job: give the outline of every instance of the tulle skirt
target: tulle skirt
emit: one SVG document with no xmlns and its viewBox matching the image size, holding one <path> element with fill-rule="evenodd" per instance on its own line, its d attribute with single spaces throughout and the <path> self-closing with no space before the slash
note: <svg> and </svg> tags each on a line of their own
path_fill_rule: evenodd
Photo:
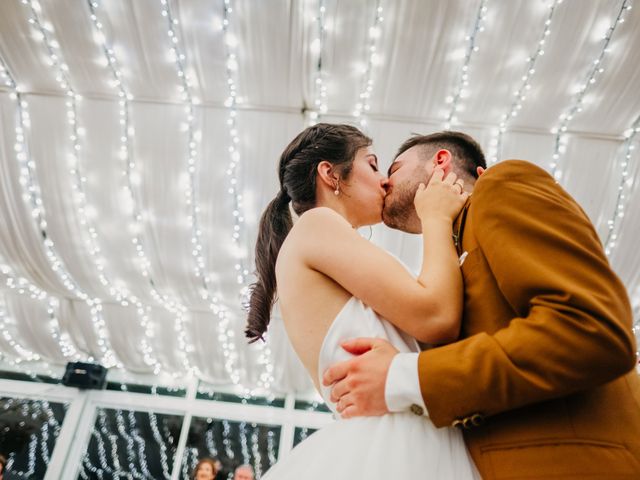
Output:
<svg viewBox="0 0 640 480">
<path fill-rule="evenodd" d="M 301 443 L 270 469 L 262 478 L 266 480 L 344 480 L 365 479 L 369 480 L 410 479 L 476 479 L 480 477 L 467 451 L 461 432 L 452 428 L 437 428 L 425 417 L 420 417 L 410 413 L 396 413 L 377 417 L 364 417 L 337 421 L 317 431 Z"/>
</svg>

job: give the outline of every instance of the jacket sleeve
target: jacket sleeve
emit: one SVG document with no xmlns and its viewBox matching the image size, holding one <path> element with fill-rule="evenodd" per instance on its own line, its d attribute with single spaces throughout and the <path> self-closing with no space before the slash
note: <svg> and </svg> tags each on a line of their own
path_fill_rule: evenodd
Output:
<svg viewBox="0 0 640 480">
<path fill-rule="evenodd" d="M 517 314 L 512 319 L 504 319 L 504 327 L 494 332 L 480 333 L 455 343 L 421 353 L 419 359 L 421 391 L 431 418 L 437 426 L 449 425 L 453 420 L 477 413 L 487 416 L 597 386 L 614 379 L 632 369 L 635 364 L 635 340 L 631 330 L 632 316 L 626 290 L 609 265 L 597 235 L 588 218 L 574 200 L 544 171 L 527 162 L 509 161 L 491 168 L 476 185 L 469 215 L 473 215 L 473 232 L 499 291 Z"/>
</svg>

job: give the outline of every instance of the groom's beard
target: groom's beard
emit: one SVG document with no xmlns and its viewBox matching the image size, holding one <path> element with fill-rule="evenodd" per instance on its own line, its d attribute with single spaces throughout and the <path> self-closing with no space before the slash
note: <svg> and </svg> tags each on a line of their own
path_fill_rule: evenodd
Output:
<svg viewBox="0 0 640 480">
<path fill-rule="evenodd" d="M 383 222 L 390 228 L 397 229 L 409 233 L 420 233 L 420 230 L 416 231 L 416 221 L 419 228 L 420 225 L 419 220 L 415 211 L 413 202 L 417 186 L 411 181 L 406 181 L 393 187 L 393 191 L 385 197 L 384 205 L 382 215 Z"/>
<path fill-rule="evenodd" d="M 409 233 L 413 233 L 417 234 L 422 233 L 422 226 L 419 218 L 415 210 L 414 201 L 415 194 L 420 183 L 427 185 L 432 175 L 426 176 L 422 168 L 416 168 L 412 178 L 394 186 L 385 198 L 382 216 L 383 221 L 388 227 Z"/>
</svg>

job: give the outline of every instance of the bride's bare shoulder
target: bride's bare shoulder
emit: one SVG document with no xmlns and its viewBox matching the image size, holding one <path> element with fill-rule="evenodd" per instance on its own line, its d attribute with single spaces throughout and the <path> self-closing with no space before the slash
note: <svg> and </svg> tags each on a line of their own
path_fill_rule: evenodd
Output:
<svg viewBox="0 0 640 480">
<path fill-rule="evenodd" d="M 347 221 L 338 213 L 332 209 L 327 207 L 316 207 L 306 211 L 297 219 L 285 240 L 280 250 L 279 259 L 293 255 L 303 255 L 310 248 L 317 248 L 317 242 L 332 237 L 334 232 L 343 229 L 349 229 L 350 227 Z"/>
<path fill-rule="evenodd" d="M 307 233 L 317 231 L 318 229 L 335 228 L 340 228 L 349 227 L 349 225 L 345 218 L 334 210 L 328 207 L 315 207 L 304 212 L 299 218 L 292 229 L 292 233 L 295 231 Z"/>
</svg>

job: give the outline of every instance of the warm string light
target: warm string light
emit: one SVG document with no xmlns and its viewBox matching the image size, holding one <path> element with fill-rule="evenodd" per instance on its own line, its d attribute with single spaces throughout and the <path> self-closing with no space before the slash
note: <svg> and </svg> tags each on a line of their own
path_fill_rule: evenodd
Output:
<svg viewBox="0 0 640 480">
<path fill-rule="evenodd" d="M 228 96 L 224 104 L 228 111 L 227 123 L 230 142 L 228 147 L 229 161 L 226 172 L 229 184 L 227 192 L 231 195 L 232 203 L 233 227 L 232 240 L 235 248 L 237 260 L 234 266 L 236 274 L 236 282 L 241 288 L 245 285 L 248 272 L 244 265 L 244 255 L 241 245 L 241 232 L 245 225 L 243 198 L 238 178 L 238 172 L 241 159 L 238 147 L 240 141 L 237 122 L 237 73 L 238 67 L 237 40 L 230 28 L 233 11 L 233 7 L 230 0 L 224 0 L 224 6 L 222 26 L 226 60 L 225 74 L 227 82 Z M 225 360 L 225 368 L 234 384 L 240 385 L 240 376 L 237 368 L 238 354 L 236 347 L 235 333 L 231 327 L 231 320 L 227 314 L 218 321 L 218 339 L 223 348 L 223 352 Z M 250 393 L 245 389 L 244 396 Z"/>
<path fill-rule="evenodd" d="M 9 324 L 15 324 L 15 320 L 10 319 L 5 309 L 5 305 L 0 305 L 0 330 L 5 341 L 11 346 L 18 356 L 14 361 L 19 365 L 22 361 L 33 362 L 40 361 L 43 357 L 25 348 L 19 343 L 15 341 L 9 330 Z"/>
<path fill-rule="evenodd" d="M 13 371 L 17 371 L 30 377 L 31 381 L 36 382 L 40 382 L 40 380 L 35 372 L 30 369 L 30 362 L 23 362 L 23 358 L 16 358 L 3 351 L 0 351 L 0 359 L 13 367 Z M 38 361 L 36 363 L 40 370 L 44 370 L 48 376 L 54 378 L 56 375 L 50 368 L 48 364 L 44 365 Z"/>
<path fill-rule="evenodd" d="M 216 458 L 218 455 L 218 451 L 214 441 L 213 430 L 212 428 L 207 428 L 205 435 L 205 443 L 208 452 L 211 457 Z M 211 417 L 206 421 L 210 424 L 212 421 Z"/>
<path fill-rule="evenodd" d="M 308 438 L 310 429 L 306 427 L 302 427 L 299 431 L 299 442 L 301 442 Z"/>
<path fill-rule="evenodd" d="M 109 438 L 108 434 L 103 433 L 106 429 L 104 415 L 104 411 L 101 407 L 98 411 L 98 415 L 99 431 L 94 427 L 91 434 L 96 440 L 98 453 L 98 457 L 100 464 L 100 468 L 107 473 L 113 473 L 113 469 L 111 468 L 107 459 L 106 452 L 105 443 L 102 437 Z M 114 467 L 119 463 L 116 457 L 112 464 Z M 88 452 L 85 456 L 88 460 Z"/>
<path fill-rule="evenodd" d="M 46 417 L 46 418 L 40 425 L 39 430 L 30 434 L 27 452 L 27 471 L 19 471 L 15 466 L 16 451 L 12 451 L 7 458 L 7 464 L 4 470 L 9 471 L 18 478 L 32 478 L 35 473 L 37 464 L 41 464 L 46 468 L 50 461 L 51 453 L 48 443 L 50 438 L 50 428 L 52 429 L 51 434 L 55 440 L 59 437 L 61 427 L 54 414 L 48 401 L 16 398 L 5 398 L 3 406 L 4 411 L 14 411 L 24 418 L 32 421 Z M 38 458 L 38 445 L 41 454 Z M 63 404 L 66 411 L 68 404 Z"/>
<path fill-rule="evenodd" d="M 367 128 L 366 114 L 370 111 L 370 100 L 374 85 L 373 72 L 374 66 L 378 64 L 380 58 L 377 52 L 381 35 L 381 25 L 383 21 L 383 9 L 380 4 L 380 0 L 376 0 L 374 24 L 369 28 L 368 34 L 367 49 L 367 61 L 364 71 L 359 99 L 354 110 L 353 115 L 357 120 L 361 128 Z"/>
<path fill-rule="evenodd" d="M 558 182 L 562 177 L 562 170 L 558 168 L 561 155 L 565 153 L 567 141 L 566 134 L 569 124 L 575 116 L 583 111 L 584 103 L 584 99 L 587 93 L 596 82 L 598 76 L 604 73 L 603 62 L 605 55 L 610 52 L 609 44 L 614 33 L 619 24 L 624 23 L 624 14 L 632 8 L 631 0 L 624 0 L 613 23 L 604 35 L 602 43 L 602 47 L 597 57 L 591 62 L 589 70 L 585 79 L 579 88 L 578 94 L 574 96 L 571 104 L 563 112 L 558 118 L 557 125 L 550 132 L 555 135 L 553 159 L 550 168 L 551 173 Z"/>
<path fill-rule="evenodd" d="M 233 15 L 233 6 L 231 0 L 224 0 L 224 9 L 222 25 L 226 59 L 226 75 L 228 90 L 228 96 L 224 103 L 228 111 L 227 123 L 230 141 L 228 149 L 229 161 L 226 172 L 229 184 L 228 190 L 232 200 L 233 229 L 232 238 L 237 257 L 235 265 L 236 279 L 240 289 L 240 295 L 243 304 L 247 304 L 250 289 L 248 279 L 249 271 L 246 265 L 246 254 L 243 245 L 243 236 L 246 231 L 242 190 L 242 186 L 239 179 L 239 168 L 241 164 L 241 158 L 239 148 L 240 139 L 237 118 L 238 93 L 237 88 L 238 54 L 238 40 L 231 30 Z M 223 349 L 226 370 L 234 383 L 244 389 L 244 396 L 256 393 L 241 386 L 237 363 L 238 355 L 236 347 L 235 333 L 231 327 L 231 320 L 226 313 L 219 318 L 218 329 L 218 337 Z M 273 381 L 273 367 L 271 363 L 272 356 L 270 348 L 266 343 L 258 344 L 259 352 L 257 363 L 262 367 L 258 382 L 258 387 L 268 392 Z"/>
<path fill-rule="evenodd" d="M 49 439 L 49 435 L 48 431 L 49 425 L 48 421 L 43 423 L 41 429 L 40 434 L 41 432 L 40 445 L 41 457 L 44 464 L 48 465 L 50 461 L 50 458 L 48 450 L 47 443 Z"/>
<path fill-rule="evenodd" d="M 152 476 L 149 470 L 146 458 L 146 444 L 143 438 L 141 437 L 139 428 L 137 427 L 137 423 L 135 419 L 135 414 L 133 410 L 129 410 L 127 415 L 129 420 L 129 428 L 134 439 L 138 446 L 138 459 L 142 470 L 143 478 L 149 478 Z"/>
<path fill-rule="evenodd" d="M 43 247 L 52 269 L 67 289 L 89 303 L 91 308 L 93 302 L 74 283 L 70 275 L 65 269 L 56 252 L 53 243 L 47 235 L 45 213 L 39 187 L 36 180 L 35 162 L 29 158 L 25 134 L 30 129 L 30 120 L 28 112 L 28 105 L 19 91 L 3 59 L 0 56 L 0 73 L 6 86 L 11 88 L 11 98 L 16 101 L 17 120 L 15 149 L 16 153 L 16 159 L 20 167 L 20 183 L 27 208 L 31 208 L 31 216 L 34 220 L 41 237 L 44 238 Z M 2 273 L 7 277 L 7 286 L 17 289 L 19 294 L 28 289 L 30 298 L 45 300 L 47 294 L 24 278 L 16 278 L 9 265 L 2 265 Z M 68 334 L 57 334 L 52 332 L 54 337 L 58 342 L 62 351 L 65 356 L 75 356 L 77 353 Z M 57 301 L 54 297 L 49 297 L 49 306 L 48 311 L 52 329 L 60 330 L 54 307 Z M 100 319 L 94 319 L 94 326 Z"/>
<path fill-rule="evenodd" d="M 51 267 L 67 289 L 87 304 L 90 311 L 92 323 L 97 336 L 97 343 L 101 353 L 101 363 L 108 367 L 116 366 L 120 368 L 122 365 L 111 348 L 105 323 L 102 313 L 102 301 L 98 298 L 92 298 L 75 282 L 57 253 L 54 243 L 46 232 L 47 224 L 40 189 L 36 181 L 36 162 L 29 157 L 25 136 L 30 129 L 30 122 L 27 105 L 16 88 L 13 92 L 17 101 L 18 125 L 16 129 L 16 157 L 20 166 L 20 183 L 24 192 L 23 197 L 32 210 L 32 216 L 42 237 L 46 255 Z M 58 52 L 59 44 L 52 36 L 53 28 L 47 23 L 46 29 L 39 17 L 40 5 L 36 1 L 22 0 L 22 3 L 30 8 L 29 24 L 33 27 L 36 37 L 43 42 L 48 56 L 48 63 L 55 71 L 57 81 L 67 97 L 67 119 L 72 129 L 71 141 L 73 145 L 72 159 L 77 163 L 77 156 L 80 149 L 79 139 L 80 130 L 76 121 L 76 102 L 78 97 L 68 83 L 66 75 L 68 67 L 62 60 Z M 76 201 L 82 190 L 76 183 L 74 184 Z M 80 179 L 80 185 L 85 181 L 76 175 L 78 170 L 74 168 L 73 177 Z M 95 234 L 90 228 L 91 237 Z M 95 252 L 90 247 L 89 252 Z M 90 356 L 89 361 L 93 360 Z"/>
<path fill-rule="evenodd" d="M 267 434 L 267 453 L 270 465 L 274 465 L 277 461 L 276 444 L 276 436 L 274 430 L 269 430 Z"/>
<path fill-rule="evenodd" d="M 116 409 L 116 429 L 120 438 L 126 443 L 126 459 L 128 460 L 127 469 L 127 473 L 135 478 L 149 478 L 150 473 L 146 467 L 146 463 L 144 451 L 144 441 L 141 442 L 142 448 L 142 455 L 138 457 L 142 471 L 142 473 L 139 472 L 135 466 L 134 460 L 136 459 L 136 454 L 134 450 L 135 444 L 133 437 L 134 433 L 133 425 L 130 427 L 132 435 L 129 435 L 129 429 L 125 424 L 124 418 L 121 409 Z"/>
<path fill-rule="evenodd" d="M 110 71 L 112 78 L 110 85 L 117 91 L 119 99 L 119 123 L 121 127 L 119 156 L 124 163 L 123 175 L 126 179 L 125 190 L 133 208 L 133 219 L 134 225 L 131 231 L 142 232 L 141 224 L 142 216 L 134 194 L 132 178 L 136 168 L 135 162 L 131 150 L 131 138 L 135 133 L 130 121 L 130 107 L 129 102 L 132 98 L 122 81 L 123 75 L 116 57 L 115 52 L 107 38 L 103 24 L 98 17 L 99 2 L 92 0 L 88 0 L 91 23 L 95 40 L 104 55 L 104 64 Z M 109 284 L 110 294 L 120 297 L 121 305 L 126 306 L 130 301 L 135 307 L 141 324 L 145 332 L 140 342 L 140 346 L 145 364 L 152 367 L 155 374 L 160 373 L 162 367 L 155 357 L 153 350 L 148 340 L 154 336 L 153 329 L 149 320 L 149 306 L 145 306 L 138 298 Z M 143 276 L 149 280 L 153 297 L 159 300 L 160 294 L 156 291 L 149 272 L 150 264 L 143 247 L 144 243 L 140 235 L 134 234 L 132 241 L 136 248 Z M 175 313 L 175 307 L 171 304 L 170 312 Z M 165 301 L 160 300 L 160 304 L 164 305 Z"/>
<path fill-rule="evenodd" d="M 262 456 L 260 452 L 259 443 L 259 431 L 256 424 L 254 423 L 252 424 L 253 430 L 251 437 L 251 444 L 253 460 L 254 460 L 253 464 L 255 472 L 257 478 L 259 478 L 263 475 L 262 468 Z M 249 464 L 249 461 L 244 462 Z"/>
<path fill-rule="evenodd" d="M 604 243 L 607 256 L 611 255 L 617 244 L 620 225 L 624 216 L 634 182 L 634 178 L 629 176 L 629 165 L 631 160 L 632 154 L 636 147 L 635 140 L 637 135 L 640 131 L 640 115 L 635 120 L 630 128 L 624 132 L 625 140 L 623 146 L 624 153 L 622 159 L 620 160 L 621 176 L 617 191 L 616 205 L 612 217 L 607 223 L 608 230 L 607 237 Z"/>
<path fill-rule="evenodd" d="M 87 456 L 85 456 L 82 462 L 82 467 L 80 471 L 80 475 L 83 480 L 90 480 L 96 478 L 103 479 L 103 469 L 97 467 L 93 465 Z M 91 477 L 86 473 L 87 469 L 92 475 Z M 92 436 L 95 438 L 94 432 L 92 432 Z"/>
<path fill-rule="evenodd" d="M 156 414 L 150 411 L 149 416 L 150 425 L 154 439 L 159 447 L 161 467 L 165 478 L 171 478 L 171 472 L 169 471 L 167 451 L 167 447 L 158 428 L 157 419 Z"/>
<path fill-rule="evenodd" d="M 187 134 L 188 147 L 187 162 L 187 168 L 189 180 L 185 194 L 187 205 L 190 211 L 188 218 L 191 230 L 192 255 L 195 262 L 194 275 L 202 281 L 201 296 L 207 303 L 216 316 L 225 316 L 225 311 L 220 307 L 218 298 L 210 294 L 208 277 L 205 273 L 204 248 L 201 239 L 202 233 L 198 220 L 199 208 L 197 204 L 196 185 L 198 166 L 197 143 L 201 137 L 201 133 L 195 131 L 195 106 L 196 101 L 191 94 L 192 83 L 185 69 L 186 57 L 180 47 L 180 41 L 176 28 L 179 24 L 179 20 L 173 17 L 168 0 L 160 0 L 161 6 L 161 13 L 167 22 L 167 34 L 171 41 L 170 54 L 175 66 L 177 75 L 180 83 L 178 87 L 181 98 L 185 105 L 186 122 L 183 127 Z M 178 343 L 183 355 L 183 365 L 193 374 L 199 373 L 197 366 L 192 366 L 189 359 L 189 353 L 195 349 L 188 340 L 183 320 L 176 323 L 176 331 L 178 335 Z"/>
<path fill-rule="evenodd" d="M 477 38 L 480 32 L 484 31 L 484 20 L 486 16 L 487 8 L 486 6 L 487 0 L 481 0 L 477 13 L 472 32 L 472 33 L 464 39 L 468 42 L 466 53 L 465 52 L 464 61 L 459 78 L 457 86 L 453 94 L 444 100 L 451 105 L 450 110 L 445 125 L 446 130 L 450 129 L 452 124 L 458 122 L 457 113 L 462 110 L 462 99 L 468 95 L 467 88 L 469 84 L 469 68 L 473 54 L 479 50 L 477 43 Z"/>
<path fill-rule="evenodd" d="M 5 285 L 22 296 L 27 296 L 31 299 L 37 300 L 46 305 L 49 322 L 50 333 L 59 346 L 61 352 L 65 358 L 76 361 L 84 359 L 78 352 L 71 339 L 68 333 L 63 333 L 61 329 L 57 314 L 59 307 L 59 300 L 33 284 L 23 277 L 17 277 L 9 265 L 0 264 L 0 272 L 5 278 Z"/>
<path fill-rule="evenodd" d="M 185 447 L 182 463 L 182 478 L 188 478 L 191 472 L 195 470 L 200 454 L 198 448 L 194 447 Z M 212 458 L 216 458 L 214 455 Z"/>
<path fill-rule="evenodd" d="M 316 35 L 310 46 L 311 53 L 315 67 L 312 90 L 314 99 L 312 109 L 307 111 L 307 124 L 312 125 L 317 123 L 322 115 L 326 114 L 328 109 L 327 102 L 327 88 L 325 84 L 325 74 L 323 70 L 323 58 L 326 36 L 326 25 L 325 18 L 326 8 L 324 0 L 318 0 L 318 11 L 314 20 L 317 28 Z"/>
<path fill-rule="evenodd" d="M 192 447 L 190 448 L 185 448 L 185 452 L 183 457 L 182 466 L 182 478 L 189 478 L 190 472 L 193 472 L 197 464 L 199 456 L 199 452 L 197 448 Z"/>
<path fill-rule="evenodd" d="M 83 233 L 89 234 L 85 242 L 93 264 L 98 272 L 99 281 L 113 299 L 120 303 L 122 307 L 127 307 L 131 303 L 135 305 L 137 313 L 144 325 L 148 320 L 148 312 L 139 299 L 125 289 L 116 286 L 108 277 L 105 271 L 105 261 L 102 257 L 98 233 L 93 223 L 87 214 L 91 207 L 88 202 L 84 184 L 87 180 L 81 170 L 81 150 L 80 137 L 84 129 L 80 124 L 77 113 L 77 103 L 81 98 L 75 92 L 67 75 L 68 67 L 58 58 L 51 56 L 52 64 L 58 71 L 58 78 L 62 88 L 66 87 L 69 98 L 66 102 L 68 122 L 72 131 L 70 138 L 73 148 L 71 156 L 74 165 L 71 170 L 71 176 L 75 181 L 72 187 L 74 194 L 74 198 L 79 215 Z M 101 24 L 95 15 L 95 2 L 90 4 L 92 22 L 98 42 L 105 52 L 109 64 L 113 69 L 116 86 L 121 85 L 120 79 L 121 73 L 115 68 L 114 63 L 113 51 L 107 47 Z M 52 33 L 43 31 L 43 39 L 48 46 L 49 55 L 54 55 L 57 43 Z M 157 364 L 150 354 L 150 348 L 145 340 L 142 348 L 145 363 L 149 365 Z M 36 25 L 40 22 L 36 17 Z M 126 94 L 122 89 L 121 94 Z M 34 16 L 38 16 L 34 10 Z"/>
<path fill-rule="evenodd" d="M 116 431 L 112 430 L 106 414 L 105 409 L 99 408 L 97 421 L 92 431 L 92 437 L 94 438 L 100 466 L 96 467 L 91 462 L 87 451 L 81 464 L 85 475 L 81 474 L 82 478 L 102 478 L 103 472 L 116 475 L 139 479 L 153 478 L 153 474 L 150 470 L 147 461 L 147 453 L 150 449 L 140 434 L 140 430 L 135 419 L 135 413 L 132 409 L 127 411 L 128 425 L 122 410 L 115 410 L 115 417 Z M 152 433 L 159 446 L 160 460 L 163 478 L 171 478 L 171 472 L 168 464 L 167 447 L 158 428 L 156 415 L 150 411 L 148 418 Z M 126 454 L 120 453 L 118 446 L 118 438 L 125 443 Z M 107 457 L 107 450 L 103 439 L 107 439 L 110 446 L 110 458 Z M 121 456 L 127 459 L 126 469 L 120 462 Z M 140 466 L 140 472 L 135 467 L 136 459 Z M 86 470 L 90 471 L 94 476 L 87 475 Z M 169 441 L 173 444 L 173 437 L 169 436 Z"/>
<path fill-rule="evenodd" d="M 179 38 L 175 29 L 179 22 L 172 15 L 170 7 L 166 0 L 160 0 L 163 6 L 162 15 L 168 19 L 168 34 L 173 44 L 171 51 L 175 64 L 177 73 L 181 83 L 179 87 L 182 99 L 186 103 L 185 112 L 187 116 L 186 128 L 189 149 L 188 158 L 189 185 L 186 192 L 187 203 L 191 211 L 189 218 L 192 231 L 192 253 L 196 264 L 195 275 L 202 280 L 202 298 L 208 302 L 209 307 L 218 320 L 219 339 L 225 359 L 224 366 L 233 384 L 244 390 L 246 396 L 250 391 L 241 385 L 241 371 L 237 364 L 238 354 L 235 346 L 234 333 L 229 327 L 229 313 L 221 304 L 217 296 L 211 293 L 213 289 L 206 271 L 204 247 L 201 239 L 202 233 L 199 223 L 199 210 L 196 191 L 198 167 L 197 144 L 202 134 L 195 131 L 194 100 L 191 94 L 191 83 L 185 71 L 186 58 L 179 45 Z M 239 213 L 242 206 L 242 196 L 236 191 L 237 176 L 233 175 L 239 161 L 237 129 L 235 125 L 237 94 L 233 73 L 237 70 L 237 58 L 235 52 L 235 37 L 230 35 L 228 29 L 230 16 L 233 11 L 229 0 L 224 1 L 223 33 L 227 52 L 226 68 L 229 92 L 229 98 L 225 104 L 230 110 L 230 120 L 228 120 L 232 137 L 232 144 L 229 148 L 232 160 L 232 178 L 230 182 L 230 192 L 234 197 L 234 240 L 237 246 L 240 228 L 245 218 Z M 240 283 L 248 272 L 241 267 L 238 278 Z"/>
<path fill-rule="evenodd" d="M 239 428 L 240 448 L 241 457 L 243 458 L 242 463 L 245 464 L 250 463 L 250 456 L 247 439 L 247 423 L 243 421 L 238 424 Z"/>
<path fill-rule="evenodd" d="M 544 56 L 544 48 L 547 38 L 550 34 L 552 21 L 557 6 L 563 2 L 563 0 L 554 0 L 549 7 L 549 12 L 545 20 L 543 31 L 538 41 L 534 52 L 526 60 L 526 67 L 519 86 L 514 94 L 514 99 L 508 112 L 502 115 L 499 127 L 494 133 L 493 137 L 490 142 L 489 158 L 491 164 L 495 164 L 502 152 L 502 148 L 503 136 L 511 120 L 517 116 L 523 105 L 526 99 L 528 91 L 531 89 L 531 82 L 536 70 L 536 63 L 540 56 Z"/>
<path fill-rule="evenodd" d="M 230 430 L 231 430 L 229 420 L 222 420 L 223 432 L 223 445 L 225 449 L 225 453 L 227 458 L 231 460 L 235 459 L 235 454 L 232 448 L 231 449 Z"/>
</svg>

